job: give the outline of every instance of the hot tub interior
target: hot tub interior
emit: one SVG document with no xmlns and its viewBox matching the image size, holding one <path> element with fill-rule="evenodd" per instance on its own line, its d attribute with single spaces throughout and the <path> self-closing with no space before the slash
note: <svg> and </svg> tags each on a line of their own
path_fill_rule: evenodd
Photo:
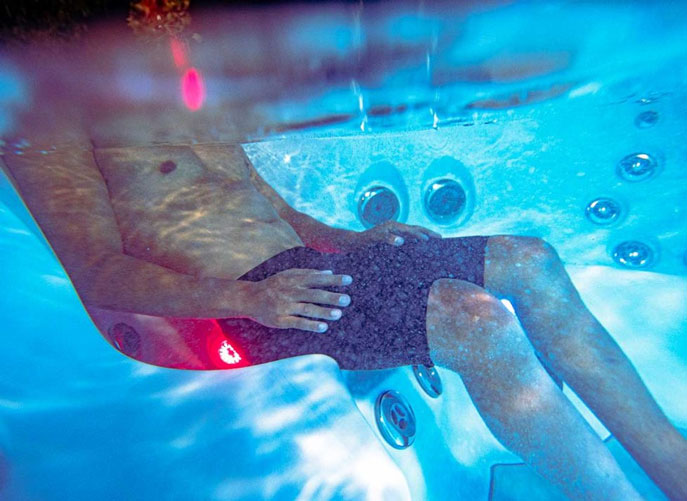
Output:
<svg viewBox="0 0 687 501">
<path fill-rule="evenodd" d="M 0 51 L 0 166 L 0 232 L 3 333 L 0 337 L 0 490 L 6 499 L 154 498 L 253 499 L 561 499 L 561 493 L 531 472 L 489 433 L 457 374 L 442 368 L 410 367 L 373 371 L 341 371 L 331 357 L 312 355 L 228 371 L 189 371 L 152 366 L 126 357 L 105 343 L 31 213 L 30 200 L 6 167 L 30 161 L 50 168 L 74 152 L 85 155 L 100 149 L 176 144 L 239 143 L 262 176 L 292 207 L 334 227 L 361 231 L 388 220 L 428 227 L 447 236 L 513 234 L 541 237 L 554 246 L 584 301 L 624 349 L 669 419 L 683 431 L 687 425 L 687 268 L 687 196 L 684 118 L 687 92 L 685 4 L 420 2 L 366 2 L 228 7 L 190 2 L 135 2 L 129 12 L 82 24 L 58 39 L 33 34 L 21 43 L 6 35 Z M 574 393 L 565 385 L 564 391 L 608 446 L 638 491 L 649 500 L 666 498 Z M 153 317 L 133 314 L 138 329 L 168 328 Z"/>
</svg>

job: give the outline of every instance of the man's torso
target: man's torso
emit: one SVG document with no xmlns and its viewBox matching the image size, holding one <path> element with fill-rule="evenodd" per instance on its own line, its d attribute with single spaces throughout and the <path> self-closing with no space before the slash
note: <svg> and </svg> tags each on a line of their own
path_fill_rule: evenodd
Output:
<svg viewBox="0 0 687 501">
<path fill-rule="evenodd" d="M 293 229 L 281 219 L 272 205 L 251 183 L 249 163 L 241 147 L 217 144 L 203 144 L 190 146 L 163 146 L 97 149 L 95 156 L 100 171 L 106 182 L 125 251 L 129 255 L 159 264 L 183 273 L 224 278 L 236 278 L 279 252 L 304 244 Z"/>
</svg>

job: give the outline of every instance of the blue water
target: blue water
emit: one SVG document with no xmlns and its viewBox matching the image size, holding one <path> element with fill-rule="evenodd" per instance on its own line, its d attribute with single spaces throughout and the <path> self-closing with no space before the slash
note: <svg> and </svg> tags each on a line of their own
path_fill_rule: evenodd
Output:
<svg viewBox="0 0 687 501">
<path fill-rule="evenodd" d="M 687 429 L 687 192 L 685 128 L 687 30 L 684 5 L 556 4 L 515 5 L 477 9 L 370 6 L 295 11 L 283 18 L 284 54 L 320 62 L 335 56 L 342 61 L 371 58 L 369 47 L 412 48 L 407 60 L 384 56 L 379 71 L 357 71 L 330 83 L 314 68 L 312 85 L 300 82 L 293 91 L 274 97 L 258 70 L 243 77 L 225 70 L 211 57 L 229 34 L 199 15 L 196 27 L 205 40 L 196 47 L 197 66 L 207 77 L 206 107 L 183 124 L 160 135 L 154 124 L 137 134 L 117 115 L 92 127 L 95 145 L 129 141 L 225 140 L 238 130 L 209 120 L 237 97 L 253 96 L 263 122 L 290 126 L 254 127 L 246 113 L 243 147 L 264 178 L 294 207 L 330 225 L 362 231 L 358 200 L 369 184 L 384 185 L 399 197 L 400 221 L 427 226 L 447 236 L 507 233 L 541 236 L 555 246 L 587 306 L 621 345 L 670 419 L 681 429 Z M 234 371 L 200 372 L 156 368 L 124 357 L 104 341 L 84 310 L 70 282 L 6 176 L 0 176 L 0 320 L 0 493 L 3 499 L 231 499 L 328 500 L 561 499 L 555 490 L 537 478 L 496 441 L 483 423 L 457 375 L 439 367 L 444 390 L 438 399 L 429 397 L 420 388 L 410 367 L 370 372 L 341 371 L 332 359 L 317 354 Z M 22 112 L 36 105 L 38 70 L 22 66 L 22 56 L 8 49 L 0 57 L 0 129 L 6 156 L 34 147 L 16 135 Z M 177 99 L 176 78 L 125 51 L 108 79 L 95 72 L 80 76 L 91 85 L 98 84 L 140 106 Z M 415 414 L 418 430 L 411 448 L 396 450 L 381 439 L 374 417 L 375 398 L 390 388 L 404 394 Z M 441 225 L 423 207 L 428 183 L 443 172 L 444 158 L 452 159 L 447 172 L 465 186 L 471 210 L 458 224 Z M 564 390 L 608 445 L 636 487 L 649 499 L 666 499 L 571 391 Z M 634 270 L 616 262 L 612 253 L 625 241 L 642 242 L 653 252 L 649 267 Z M 630 182 L 617 174 L 621 159 L 636 153 L 648 153 L 658 166 L 649 178 Z M 584 213 L 589 203 L 603 196 L 617 201 L 623 216 L 608 227 L 592 223 Z M 516 61 L 519 68 L 548 59 L 545 73 L 514 78 L 500 62 L 480 77 L 474 67 L 488 59 Z M 344 117 L 323 125 L 319 119 L 340 114 Z"/>
</svg>

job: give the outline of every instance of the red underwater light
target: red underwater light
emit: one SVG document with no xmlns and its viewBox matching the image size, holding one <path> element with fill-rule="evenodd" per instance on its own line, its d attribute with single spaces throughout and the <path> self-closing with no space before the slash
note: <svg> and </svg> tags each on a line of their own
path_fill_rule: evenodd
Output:
<svg viewBox="0 0 687 501">
<path fill-rule="evenodd" d="M 244 356 L 240 347 L 233 342 L 221 328 L 216 321 L 212 320 L 213 327 L 211 332 L 208 333 L 206 346 L 208 356 L 212 365 L 218 369 L 225 369 L 243 367 L 251 365 L 249 361 Z"/>
<path fill-rule="evenodd" d="M 187 70 L 183 75 L 181 81 L 182 95 L 185 106 L 192 111 L 197 111 L 202 107 L 205 97 L 205 89 L 201 73 L 196 69 L 192 67 Z"/>
</svg>

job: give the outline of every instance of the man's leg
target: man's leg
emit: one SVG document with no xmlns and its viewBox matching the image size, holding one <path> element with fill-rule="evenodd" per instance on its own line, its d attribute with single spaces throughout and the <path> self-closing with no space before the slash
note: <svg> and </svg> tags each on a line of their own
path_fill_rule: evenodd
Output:
<svg viewBox="0 0 687 501">
<path fill-rule="evenodd" d="M 687 443 L 670 423 L 654 400 L 629 360 L 609 334 L 586 308 L 553 248 L 540 239 L 529 237 L 496 236 L 489 238 L 485 258 L 485 288 L 496 296 L 508 298 L 512 303 L 519 320 L 532 344 L 549 368 L 566 382 L 594 412 L 669 497 L 677 499 L 687 499 L 687 484 L 684 480 L 687 469 Z"/>
<path fill-rule="evenodd" d="M 457 280 L 442 279 L 434 282 L 430 290 L 427 313 L 427 332 L 431 357 L 438 364 L 455 371 L 461 376 L 472 399 L 489 429 L 502 443 L 573 499 L 631 500 L 640 498 L 627 480 L 607 448 L 550 378 L 537 359 L 533 349 L 516 320 L 496 298 L 474 284 Z"/>
</svg>

